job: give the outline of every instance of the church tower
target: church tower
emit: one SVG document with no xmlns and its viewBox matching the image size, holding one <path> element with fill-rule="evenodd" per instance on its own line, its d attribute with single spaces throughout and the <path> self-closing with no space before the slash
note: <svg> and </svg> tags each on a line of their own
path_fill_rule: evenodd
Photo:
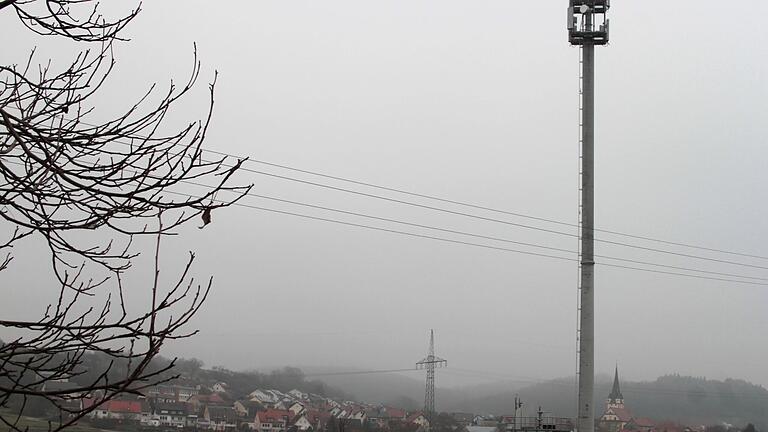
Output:
<svg viewBox="0 0 768 432">
<path fill-rule="evenodd" d="M 620 390 L 619 378 L 618 373 L 618 368 L 616 365 L 614 380 L 612 390 L 607 400 L 606 407 L 608 409 L 624 409 L 624 399 L 622 394 Z"/>
<path fill-rule="evenodd" d="M 613 386 L 606 402 L 606 407 L 605 411 L 599 420 L 598 425 L 601 432 L 617 432 L 622 431 L 627 424 L 633 421 L 633 417 L 630 411 L 626 408 L 623 396 L 621 392 L 620 387 L 618 371 L 618 367 L 616 367 L 615 372 Z"/>
</svg>

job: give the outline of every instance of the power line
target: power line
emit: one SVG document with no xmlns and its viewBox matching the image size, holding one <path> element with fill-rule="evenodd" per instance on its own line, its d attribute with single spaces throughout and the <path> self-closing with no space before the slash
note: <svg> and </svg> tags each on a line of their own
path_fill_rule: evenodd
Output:
<svg viewBox="0 0 768 432">
<path fill-rule="evenodd" d="M 252 193 L 247 193 L 246 196 L 270 200 L 279 202 L 348 215 L 420 228 L 484 239 L 544 249 L 563 253 L 576 254 L 577 252 L 572 250 L 541 245 L 533 243 L 519 241 L 498 237 L 485 235 L 409 222 L 400 220 L 344 210 L 264 195 Z M 594 254 L 595 257 L 635 264 L 655 266 L 656 267 L 715 275 L 765 281 L 768 281 L 768 278 L 713 271 L 651 262 L 617 257 L 611 256 Z M 210 186 L 194 182 L 182 181 L 184 183 L 210 188 Z M 603 265 L 611 265 L 603 263 Z"/>
<path fill-rule="evenodd" d="M 627 266 L 615 264 L 608 264 L 603 262 L 601 263 L 595 263 L 601 266 L 608 267 L 646 272 L 661 274 L 681 276 L 685 276 L 693 278 L 729 282 L 740 282 L 738 281 L 729 279 L 712 277 L 689 274 L 683 274 L 674 272 L 659 270 L 646 269 L 637 267 Z M 759 283 L 755 282 L 743 281 L 743 283 L 757 285 L 768 286 L 768 283 Z M 697 270 L 688 270 L 691 271 L 699 271 Z M 740 277 L 746 277 L 744 276 L 737 276 Z"/>
<path fill-rule="evenodd" d="M 439 197 L 431 195 L 407 191 L 405 190 L 350 179 L 292 167 L 261 160 L 247 158 L 247 161 L 251 162 L 331 179 L 393 192 L 416 197 L 424 198 L 446 203 L 513 216 L 544 222 L 577 228 L 580 225 L 572 223 L 515 212 Z M 768 257 L 718 249 L 671 241 L 650 237 L 631 234 L 611 230 L 594 228 L 594 231 L 637 239 L 684 247 L 740 256 L 752 258 L 768 260 Z M 205 150 L 209 152 L 221 155 L 228 155 L 224 153 Z M 230 155 L 232 158 L 237 156 Z"/>
<path fill-rule="evenodd" d="M 479 234 L 456 230 L 441 228 L 433 226 L 414 223 L 388 218 L 348 211 L 322 206 L 257 194 L 252 193 L 248 193 L 247 196 L 259 198 L 296 205 L 317 209 L 366 218 L 433 230 L 455 234 L 520 245 L 573 254 L 578 253 L 572 250 L 547 246 L 492 236 L 488 236 Z M 768 278 L 759 277 L 690 268 L 624 258 L 595 254 L 595 257 L 637 264 L 654 266 L 664 268 L 696 272 L 715 275 L 734 277 L 757 280 L 768 281 Z"/>
<path fill-rule="evenodd" d="M 294 213 L 236 203 L 238 205 L 264 211 L 336 223 L 422 238 L 503 251 L 577 262 L 578 260 L 551 255 L 518 250 L 437 237 L 394 230 Z M 495 237 L 482 235 L 412 223 L 335 209 L 255 194 L 250 193 L 246 195 L 268 199 L 352 215 L 429 229 L 533 247 L 570 253 L 575 253 L 574 251 Z M 757 280 L 768 280 L 765 278 L 704 270 L 601 255 L 594 255 L 602 258 L 644 265 L 649 265 L 664 268 L 723 276 Z M 768 286 L 768 284 L 680 273 L 613 264 L 604 263 L 598 263 L 603 266 L 669 275 L 679 276 L 718 281 Z M 432 209 L 454 213 L 466 216 L 488 220 L 576 237 L 576 235 L 549 230 L 468 214 L 446 210 L 398 200 L 395 201 Z M 632 245 L 625 246 L 717 262 L 763 269 L 768 269 L 768 267 L 757 266 L 703 257 L 694 256 Z M 189 181 L 180 181 L 192 185 L 206 187 L 211 186 Z M 305 181 L 268 173 L 266 174 L 301 182 Z M 308 183 L 336 189 L 336 187 L 308 182 Z M 354 193 L 366 194 L 355 191 L 348 191 Z M 194 196 L 187 194 L 179 194 L 190 197 Z M 390 198 L 382 197 L 380 198 L 391 200 Z M 618 244 L 614 242 L 604 241 L 609 243 Z M 12 161 L 12 163 L 23 165 Z"/>
<path fill-rule="evenodd" d="M 528 229 L 576 238 L 580 235 L 492 218 L 427 205 L 339 187 L 252 169 L 240 166 L 243 171 L 280 179 L 367 197 L 440 212 Z M 397 192 L 486 210 L 574 227 L 578 227 L 578 224 L 573 224 L 511 212 L 425 195 L 353 180 L 267 162 L 245 158 L 246 160 L 305 173 Z M 682 257 L 764 270 L 768 270 L 768 267 L 671 251 L 602 239 L 595 238 L 596 242 Z M 764 259 L 768 258 L 719 250 L 711 249 L 679 243 L 667 242 L 671 244 L 757 258 Z M 240 157 L 231 154 L 204 149 L 200 149 L 206 152 L 236 158 Z M 735 277 L 742 277 L 761 280 L 762 278 L 748 277 L 724 273 L 714 272 L 713 274 Z M 697 271 L 673 266 L 658 265 L 662 267 L 682 270 Z M 665 242 L 647 237 L 627 235 L 640 239 Z M 593 230 L 614 234 L 625 235 L 618 232 L 603 230 Z M 633 261 L 638 264 L 656 265 L 641 262 Z M 127 142 L 115 141 L 122 144 L 127 145 Z M 703 273 L 711 273 L 708 271 L 699 271 Z M 229 165 L 221 164 L 225 167 Z"/>
<path fill-rule="evenodd" d="M 349 183 L 431 200 L 482 210 L 549 223 L 578 228 L 578 224 L 509 211 L 471 203 L 420 193 L 405 190 L 323 173 L 257 159 L 239 156 L 224 152 L 201 148 L 201 151 L 226 157 L 230 157 L 254 163 Z M 653 237 L 631 234 L 618 231 L 594 228 L 593 231 L 636 239 L 689 248 L 764 260 L 768 260 L 768 257 L 757 255 L 666 240 Z M 325 187 L 349 193 L 354 193 L 378 199 L 385 199 L 407 205 L 419 205 L 415 203 L 405 202 L 380 196 L 293 178 L 241 167 L 243 171 L 280 178 L 286 180 L 297 181 L 319 187 Z M 594 240 L 620 246 L 641 248 L 646 250 L 663 253 L 670 253 L 696 259 L 713 260 L 703 257 L 676 253 L 599 239 Z M 575 236 L 572 234 L 518 224 L 517 226 L 530 229 L 536 229 L 561 235 Z M 721 260 L 715 261 L 735 265 L 742 265 L 744 264 Z M 438 211 L 451 211 L 443 209 L 423 206 L 425 208 Z M 125 145 L 131 144 L 117 140 L 113 141 Z M 88 126 L 97 127 L 96 125 L 81 121 Z M 464 216 L 473 217 L 457 211 L 457 214 Z M 768 269 L 768 267 L 750 266 L 757 268 Z"/>
<path fill-rule="evenodd" d="M 533 252 L 500 247 L 445 238 L 396 230 L 368 225 L 349 222 L 333 219 L 291 212 L 275 209 L 260 207 L 237 202 L 232 205 L 234 205 L 267 212 L 326 222 L 385 232 L 414 237 L 470 246 L 534 256 L 572 262 L 576 262 L 576 258 L 569 258 Z"/>
<path fill-rule="evenodd" d="M 241 167 L 243 171 L 299 183 L 357 195 L 440 212 L 491 222 L 497 223 L 569 237 L 578 238 L 578 234 L 549 229 L 493 218 L 422 204 L 344 188 L 334 186 L 267 172 Z M 647 251 L 660 253 L 688 258 L 758 269 L 768 270 L 768 267 L 721 259 L 707 257 L 636 245 L 603 239 L 594 238 L 596 242 Z"/>
<path fill-rule="evenodd" d="M 577 258 L 570 258 L 534 252 L 526 251 L 458 240 L 385 228 L 322 217 L 251 205 L 238 202 L 232 205 L 273 213 L 292 216 L 307 219 L 327 222 L 337 224 L 391 233 L 407 236 L 476 247 L 487 249 L 521 254 L 572 262 L 577 262 Z M 768 286 L 768 283 L 763 283 L 732 279 L 718 278 L 682 273 L 662 271 L 628 266 L 623 266 L 614 264 L 598 263 L 603 266 L 647 272 L 700 279 L 761 286 Z M 169 191 L 169 193 L 185 196 L 193 198 L 193 195 Z M 744 276 L 737 276 L 740 277 L 749 278 Z M 696 271 L 692 269 L 688 271 Z"/>
<path fill-rule="evenodd" d="M 284 165 L 257 159 L 247 158 L 248 162 L 265 165 L 344 182 L 388 191 L 421 198 L 482 210 L 549 223 L 578 228 L 578 224 L 499 209 L 471 203 L 395 188 L 352 179 Z M 656 242 L 671 245 L 752 258 L 768 260 L 768 257 L 737 252 L 677 242 L 651 237 L 632 234 L 616 231 L 596 228 L 594 231 L 648 241 Z M 222 156 L 241 158 L 231 154 L 207 149 L 203 151 Z"/>
<path fill-rule="evenodd" d="M 522 228 L 540 231 L 558 235 L 573 237 L 577 237 L 577 234 L 554 230 L 492 218 L 432 206 L 383 196 L 334 186 L 267 172 L 240 167 L 242 170 L 253 173 L 280 179 L 309 185 L 338 191 L 367 197 L 396 203 L 415 207 L 457 215 L 492 222 L 505 224 Z"/>
<path fill-rule="evenodd" d="M 679 266 L 669 265 L 651 262 L 624 258 L 620 258 L 598 254 L 594 254 L 594 257 L 631 263 L 643 265 L 648 265 L 663 268 L 695 272 L 707 274 L 731 277 L 735 277 L 755 280 L 768 281 L 768 278 L 752 276 L 721 272 L 691 268 Z M 619 267 L 619 266 L 603 263 L 597 263 L 606 266 Z M 635 270 L 641 270 L 640 268 Z"/>
<path fill-rule="evenodd" d="M 356 212 L 343 210 L 335 208 L 312 204 L 270 196 L 253 193 L 247 193 L 246 196 L 306 207 L 321 210 L 387 222 L 395 223 L 409 226 L 474 237 L 532 247 L 572 254 L 577 252 L 567 249 L 547 246 L 531 243 L 472 233 L 456 230 L 415 223 L 389 218 Z M 184 181 L 184 183 L 202 187 L 210 188 L 210 185 Z"/>
<path fill-rule="evenodd" d="M 346 225 L 433 240 L 534 256 L 577 262 L 578 259 L 494 246 L 420 234 L 348 222 L 308 215 L 248 205 L 243 203 L 235 203 L 235 205 L 263 211 Z M 545 249 L 570 253 L 575 253 L 574 251 L 495 237 L 413 223 L 325 207 L 256 194 L 250 193 L 245 195 L 330 211 L 362 217 L 451 233 Z M 594 255 L 598 257 L 643 265 L 649 265 L 664 268 L 731 277 L 767 281 L 767 278 L 704 270 L 622 258 L 600 255 Z M 646 272 L 726 282 L 730 282 L 754 285 L 768 286 L 768 284 L 738 280 L 703 276 L 690 274 L 648 269 L 622 265 L 604 263 L 597 263 L 602 266 Z M 209 185 L 188 181 L 179 182 L 210 189 Z M 194 198 L 195 196 L 178 192 L 168 191 L 173 194 Z M 22 165 L 20 162 L 8 161 L 13 164 Z"/>
<path fill-rule="evenodd" d="M 322 221 L 368 229 L 433 240 L 477 247 L 495 250 L 522 254 L 574 262 L 579 261 L 575 258 L 568 258 L 557 256 L 513 249 L 438 237 L 401 231 L 342 221 L 333 219 L 314 216 L 279 210 L 247 205 L 243 203 L 235 203 L 235 205 L 248 207 L 254 209 L 269 212 Z M 602 263 L 596 263 L 602 266 L 633 270 L 654 273 L 717 281 L 737 283 L 761 286 L 768 286 L 768 283 L 761 283 L 741 280 L 718 278 L 682 273 L 663 271 L 621 265 Z"/>
</svg>

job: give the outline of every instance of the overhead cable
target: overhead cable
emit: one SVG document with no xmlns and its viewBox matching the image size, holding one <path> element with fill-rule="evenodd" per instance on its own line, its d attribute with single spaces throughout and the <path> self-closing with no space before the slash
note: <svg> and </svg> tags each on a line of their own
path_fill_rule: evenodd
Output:
<svg viewBox="0 0 768 432">
<path fill-rule="evenodd" d="M 349 226 L 391 233 L 406 236 L 426 239 L 448 243 L 458 244 L 477 247 L 487 249 L 547 258 L 563 261 L 578 262 L 578 258 L 572 258 L 496 246 L 428 235 L 397 230 L 369 225 L 350 222 L 329 218 L 310 215 L 276 209 L 263 207 L 238 202 L 233 205 L 271 213 L 279 214 Z M 683 273 L 664 271 L 612 264 L 604 263 L 596 263 L 602 266 L 677 276 L 734 283 L 762 286 L 768 286 L 768 283 L 764 283 L 733 279 L 719 278 Z M 178 192 L 168 192 L 175 194 L 190 197 L 195 196 Z M 743 276 L 737 276 L 739 277 L 750 278 Z M 691 269 L 688 271 L 697 271 Z"/>
<path fill-rule="evenodd" d="M 295 167 L 214 150 L 201 148 L 202 152 L 243 160 L 248 162 L 287 170 L 334 180 L 411 196 L 482 210 L 543 222 L 578 228 L 578 224 L 485 206 L 402 189 L 379 185 L 372 183 Z M 598 232 L 652 242 L 713 252 L 763 260 L 768 260 L 767 256 L 744 253 L 674 241 L 611 230 L 594 228 L 593 232 Z M 595 241 L 621 246 L 638 248 L 661 253 L 670 253 L 691 258 L 710 260 L 704 257 L 676 253 L 617 242 L 612 242 L 602 239 L 595 239 Z M 385 197 L 357 192 L 313 182 L 301 181 L 307 184 L 319 187 L 327 187 L 349 193 L 356 193 L 378 199 L 386 199 Z M 241 166 L 241 170 L 262 175 L 269 175 L 286 180 L 298 180 L 285 176 L 279 176 Z M 572 234 L 519 225 L 524 228 L 537 229 L 561 235 L 576 236 Z M 713 260 L 719 262 L 736 265 L 743 264 L 720 260 Z M 80 121 L 85 125 L 96 127 L 96 125 Z M 117 143 L 128 145 L 130 144 L 116 139 Z M 433 210 L 444 211 L 443 209 L 425 207 Z M 751 267 L 767 269 L 766 267 L 750 266 Z M 412 205 L 408 203 L 389 199 L 393 201 Z M 468 215 L 457 213 L 464 216 Z"/>
</svg>

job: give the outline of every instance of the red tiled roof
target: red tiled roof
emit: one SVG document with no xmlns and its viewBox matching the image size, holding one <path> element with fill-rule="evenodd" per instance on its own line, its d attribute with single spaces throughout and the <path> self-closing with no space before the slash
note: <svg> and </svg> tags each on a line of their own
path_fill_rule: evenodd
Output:
<svg viewBox="0 0 768 432">
<path fill-rule="evenodd" d="M 208 402 L 213 403 L 222 403 L 225 401 L 224 400 L 219 394 L 215 393 L 208 396 Z"/>
<path fill-rule="evenodd" d="M 101 405 L 99 408 L 106 410 L 110 412 L 121 413 L 129 413 L 140 414 L 142 411 L 141 401 L 114 400 L 110 400 Z"/>
<path fill-rule="evenodd" d="M 266 422 L 270 423 L 279 422 L 290 420 L 293 414 L 290 410 L 283 410 L 269 409 L 264 411 L 259 411 L 257 414 L 257 420 L 260 422 Z"/>
<path fill-rule="evenodd" d="M 648 418 L 646 418 L 639 417 L 633 419 L 632 423 L 640 427 L 653 427 L 656 425 L 654 421 Z"/>
<path fill-rule="evenodd" d="M 406 416 L 406 411 L 401 409 L 395 408 L 386 408 L 386 411 L 389 416 L 395 418 L 405 418 Z"/>
<path fill-rule="evenodd" d="M 200 394 L 191 396 L 188 400 L 190 402 L 204 403 L 217 405 L 226 403 L 225 401 L 218 393 L 214 393 L 209 395 L 204 395 Z"/>
<path fill-rule="evenodd" d="M 317 410 L 308 410 L 302 414 L 311 423 L 319 422 L 324 423 L 331 417 L 331 413 Z"/>
</svg>

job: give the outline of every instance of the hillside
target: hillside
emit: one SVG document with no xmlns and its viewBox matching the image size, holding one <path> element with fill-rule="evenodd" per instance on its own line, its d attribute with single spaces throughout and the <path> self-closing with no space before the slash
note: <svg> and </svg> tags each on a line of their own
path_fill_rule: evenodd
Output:
<svg viewBox="0 0 768 432">
<path fill-rule="evenodd" d="M 743 380 L 729 379 L 722 381 L 675 375 L 668 375 L 649 382 L 620 382 L 627 407 L 637 416 L 660 420 L 671 420 L 690 425 L 711 425 L 725 422 L 739 426 L 754 423 L 759 429 L 768 430 L 768 390 Z M 234 397 L 243 397 L 256 388 L 273 388 L 284 391 L 296 388 L 302 391 L 375 404 L 379 403 L 410 409 L 420 408 L 423 400 L 424 384 L 422 380 L 399 374 L 363 374 L 333 375 L 313 373 L 306 374 L 299 368 L 285 368 L 269 372 L 235 372 L 220 368 L 204 369 L 200 361 L 179 359 L 175 371 L 187 382 L 210 386 L 217 382 L 226 382 Z M 525 414 L 532 415 L 539 406 L 552 415 L 572 417 L 575 411 L 575 384 L 573 378 L 562 378 L 522 387 L 505 381 L 469 387 L 437 389 L 437 406 L 440 411 L 460 411 L 481 414 L 505 414 L 510 412 L 516 394 L 523 399 Z M 612 383 L 610 376 L 597 376 L 595 392 L 597 412 L 601 412 Z M 83 361 L 88 370 L 98 370 L 97 364 L 106 360 L 97 355 L 87 355 Z M 152 367 L 160 367 L 170 360 L 158 358 Z M 87 373 L 77 378 L 86 381 L 93 378 Z M 119 363 L 113 373 L 122 372 Z"/>
<path fill-rule="evenodd" d="M 375 404 L 384 404 L 409 409 L 419 408 L 423 405 L 425 386 L 423 374 L 417 374 L 410 376 L 396 373 L 378 374 L 353 374 L 333 375 L 333 369 L 308 371 L 310 377 L 312 372 L 329 374 L 317 378 L 332 387 L 339 389 L 352 396 L 355 400 Z M 508 382 L 501 380 L 497 382 L 477 385 L 436 389 L 436 408 L 441 411 L 459 411 L 466 410 L 466 401 L 510 391 L 517 387 Z"/>
<path fill-rule="evenodd" d="M 207 369 L 203 368 L 203 363 L 196 359 L 176 359 L 173 370 L 161 375 L 158 380 L 178 375 L 180 379 L 174 382 L 209 387 L 220 381 L 226 383 L 232 396 L 239 398 L 244 397 L 257 388 L 276 389 L 285 392 L 294 389 L 330 397 L 345 398 L 349 397 L 346 393 L 321 381 L 307 378 L 301 369 L 289 367 L 273 370 L 269 372 L 249 371 L 233 371 L 218 367 Z M 86 386 L 97 378 L 98 372 L 106 369 L 112 359 L 98 353 L 89 353 L 84 356 L 82 365 L 83 373 L 72 380 Z M 115 361 L 110 374 L 111 379 L 126 375 L 126 361 Z M 158 356 L 150 363 L 150 370 L 160 370 L 170 363 L 170 359 Z"/>
<path fill-rule="evenodd" d="M 723 422 L 743 426 L 751 422 L 763 429 L 768 429 L 768 390 L 743 380 L 730 379 L 722 381 L 675 375 L 668 375 L 649 382 L 620 382 L 627 406 L 635 415 L 660 420 L 671 420 L 691 425 L 709 425 Z M 522 387 L 503 382 L 490 385 L 465 388 L 437 389 L 437 406 L 442 411 L 459 411 L 483 414 L 504 414 L 510 412 L 516 395 L 524 401 L 524 413 L 532 415 L 540 405 L 546 411 L 554 415 L 570 417 L 574 416 L 576 392 L 574 378 L 557 379 Z M 382 375 L 358 375 L 323 377 L 322 381 L 361 400 L 372 403 L 385 403 L 407 407 L 417 406 L 423 397 L 424 385 L 421 380 L 394 374 Z M 600 413 L 603 408 L 604 399 L 610 392 L 612 381 L 610 376 L 605 375 L 596 377 L 595 405 Z"/>
<path fill-rule="evenodd" d="M 751 422 L 763 429 L 768 425 L 768 389 L 741 380 L 729 379 L 722 381 L 675 375 L 668 375 L 649 382 L 621 382 L 621 388 L 627 406 L 635 415 L 660 420 L 673 420 L 692 425 L 699 424 L 707 425 L 725 422 L 742 426 Z M 508 412 L 516 393 L 522 398 L 527 412 L 533 412 L 539 405 L 556 415 L 573 416 L 575 409 L 575 386 L 572 378 L 554 380 L 522 388 L 516 391 L 504 392 L 464 401 L 465 409 L 477 412 L 503 413 Z M 597 377 L 595 391 L 596 397 L 595 404 L 599 412 L 604 405 L 604 398 L 610 392 L 611 380 L 606 376 Z"/>
</svg>

